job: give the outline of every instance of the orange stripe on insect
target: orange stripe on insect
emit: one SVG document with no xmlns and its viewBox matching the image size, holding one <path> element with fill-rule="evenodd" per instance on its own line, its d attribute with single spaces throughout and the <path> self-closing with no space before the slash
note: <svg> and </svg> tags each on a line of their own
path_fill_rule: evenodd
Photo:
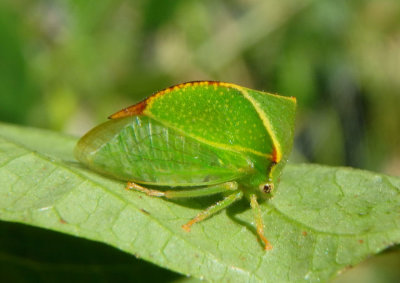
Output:
<svg viewBox="0 0 400 283">
<path fill-rule="evenodd" d="M 277 154 L 277 152 L 275 148 L 272 149 L 271 160 L 272 162 L 277 163 L 281 160 L 280 159 Z"/>
<path fill-rule="evenodd" d="M 130 116 L 141 115 L 146 107 L 147 107 L 147 99 L 146 99 L 134 105 L 123 109 L 113 114 L 108 117 L 110 119 L 116 119 Z"/>
</svg>

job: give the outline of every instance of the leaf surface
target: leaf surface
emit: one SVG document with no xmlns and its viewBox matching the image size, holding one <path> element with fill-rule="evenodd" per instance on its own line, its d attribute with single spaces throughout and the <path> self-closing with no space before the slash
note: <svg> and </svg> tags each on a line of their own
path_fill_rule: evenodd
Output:
<svg viewBox="0 0 400 283">
<path fill-rule="evenodd" d="M 166 268 L 185 274 L 211 281 L 245 282 L 322 281 L 329 279 L 346 267 L 355 265 L 364 259 L 400 241 L 400 179 L 355 169 L 310 165 L 288 165 L 284 171 L 280 185 L 274 198 L 261 204 L 267 237 L 274 246 L 273 250 L 264 252 L 256 237 L 252 212 L 247 201 L 236 204 L 227 210 L 193 227 L 190 234 L 179 228 L 199 211 L 216 201 L 216 197 L 175 201 L 170 201 L 124 190 L 124 183 L 104 177 L 86 169 L 73 159 L 72 151 L 77 139 L 71 137 L 43 130 L 0 124 L 0 219 L 41 227 L 105 243 Z"/>
</svg>

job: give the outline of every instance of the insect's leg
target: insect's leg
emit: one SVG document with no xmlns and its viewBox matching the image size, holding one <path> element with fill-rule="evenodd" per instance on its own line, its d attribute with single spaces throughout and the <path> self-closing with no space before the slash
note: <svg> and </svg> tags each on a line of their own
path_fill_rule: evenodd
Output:
<svg viewBox="0 0 400 283">
<path fill-rule="evenodd" d="M 222 200 L 216 203 L 209 207 L 205 210 L 201 212 L 187 223 L 182 226 L 182 228 L 188 232 L 190 231 L 191 227 L 193 224 L 201 221 L 209 217 L 230 205 L 231 204 L 240 199 L 243 197 L 243 192 L 240 190 L 236 192 L 229 195 Z"/>
<path fill-rule="evenodd" d="M 251 194 L 250 199 L 250 204 L 255 214 L 255 218 L 257 233 L 259 237 L 263 242 L 265 245 L 264 249 L 267 250 L 273 249 L 272 248 L 272 246 L 265 236 L 264 233 L 264 226 L 259 205 L 257 201 L 257 198 L 255 194 Z"/>
<path fill-rule="evenodd" d="M 156 196 L 160 197 L 165 196 L 165 192 L 151 189 L 146 188 L 137 184 L 132 182 L 128 182 L 126 188 L 127 190 L 131 190 L 132 189 L 137 191 L 142 192 L 148 195 L 152 196 Z"/>
<path fill-rule="evenodd" d="M 198 188 L 190 190 L 172 190 L 162 191 L 150 189 L 141 186 L 131 182 L 128 182 L 127 189 L 132 189 L 148 194 L 146 195 L 170 198 L 182 198 L 199 197 L 206 196 L 223 192 L 230 191 L 238 190 L 238 186 L 237 182 L 228 182 L 221 184 L 213 186 L 205 187 Z"/>
</svg>

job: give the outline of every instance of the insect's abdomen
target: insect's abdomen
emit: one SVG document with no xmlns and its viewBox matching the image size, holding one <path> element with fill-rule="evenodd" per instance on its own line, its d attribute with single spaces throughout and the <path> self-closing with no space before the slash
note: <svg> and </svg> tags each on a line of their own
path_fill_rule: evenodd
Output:
<svg viewBox="0 0 400 283">
<path fill-rule="evenodd" d="M 150 118 L 143 116 L 135 116 L 109 121 L 99 126 L 87 134 L 78 144 L 75 153 L 78 160 L 95 170 L 112 176 L 118 179 L 132 181 L 140 183 L 167 186 L 198 186 L 219 183 L 239 178 L 244 175 L 249 173 L 253 164 L 242 154 L 235 152 L 213 147 L 186 136 L 173 129 L 166 127 Z"/>
</svg>

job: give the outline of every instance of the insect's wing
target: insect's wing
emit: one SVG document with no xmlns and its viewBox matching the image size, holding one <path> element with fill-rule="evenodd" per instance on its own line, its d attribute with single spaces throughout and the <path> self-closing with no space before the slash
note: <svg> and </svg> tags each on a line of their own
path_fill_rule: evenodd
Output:
<svg viewBox="0 0 400 283">
<path fill-rule="evenodd" d="M 237 179 L 251 173 L 253 164 L 244 154 L 235 151 L 223 149 L 203 143 L 180 132 L 164 126 L 163 124 L 145 116 L 133 116 L 120 119 L 111 120 L 97 127 L 91 131 L 80 140 L 76 149 L 75 154 L 78 160 L 95 170 L 112 176 L 119 179 L 145 184 L 164 186 L 198 186 L 215 184 Z"/>
</svg>

